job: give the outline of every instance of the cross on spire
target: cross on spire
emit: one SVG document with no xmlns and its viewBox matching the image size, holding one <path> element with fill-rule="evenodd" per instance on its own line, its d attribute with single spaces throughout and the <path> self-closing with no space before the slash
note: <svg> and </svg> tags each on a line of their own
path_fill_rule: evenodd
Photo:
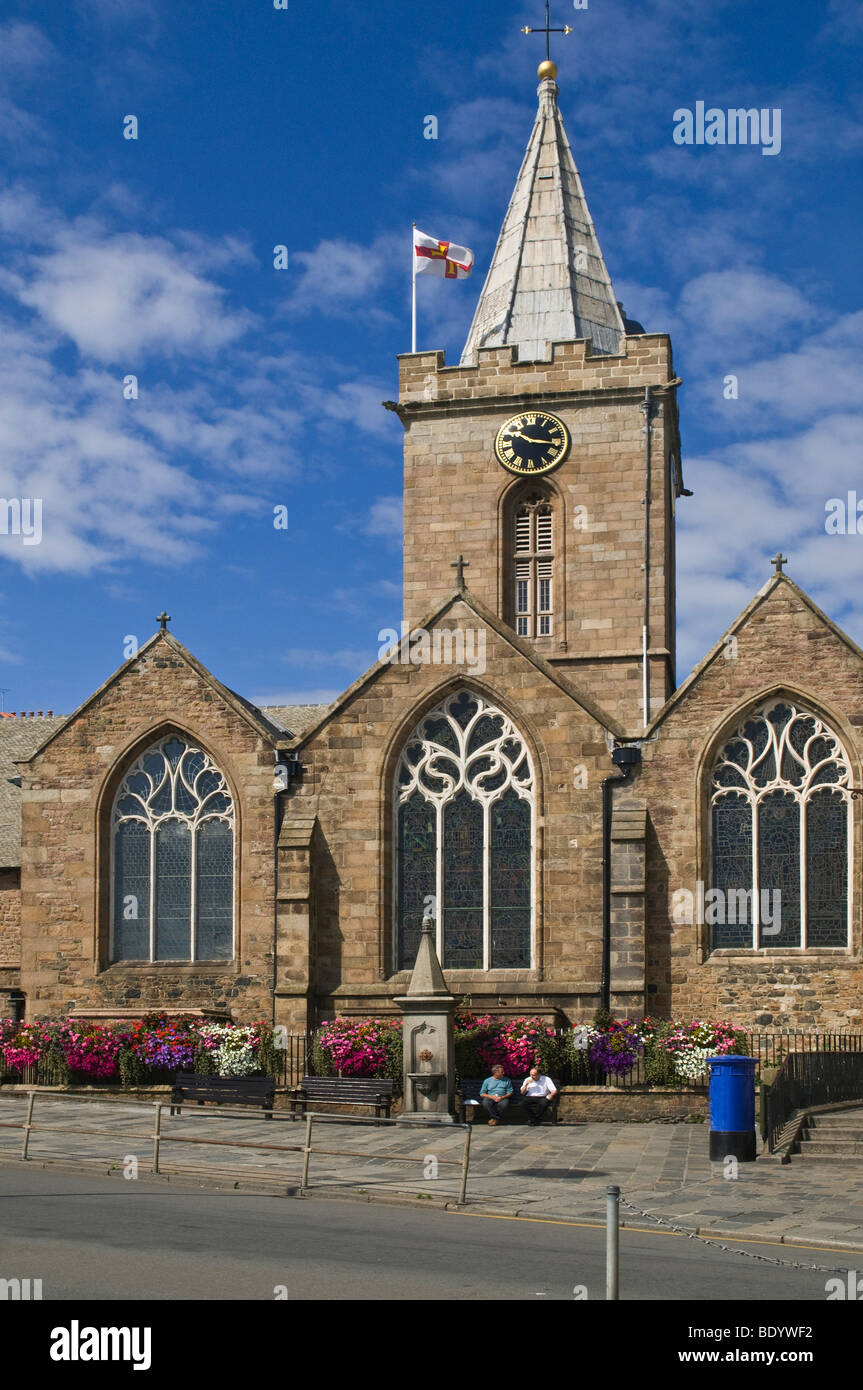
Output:
<svg viewBox="0 0 863 1390">
<path fill-rule="evenodd" d="M 784 564 L 788 563 L 788 557 L 783 556 L 780 550 L 772 559 L 771 562 L 774 566 L 777 574 L 784 574 L 783 567 Z"/>
<path fill-rule="evenodd" d="M 458 588 L 465 588 L 464 572 L 465 568 L 469 567 L 470 562 L 464 560 L 464 556 L 460 555 L 457 561 L 451 562 L 451 567 L 456 568 L 458 572 L 457 577 Z"/>
<path fill-rule="evenodd" d="M 167 631 L 167 623 L 172 619 L 164 610 L 157 616 L 157 620 L 160 624 L 160 631 L 164 632 Z"/>
<path fill-rule="evenodd" d="M 550 28 L 549 4 L 549 0 L 546 0 L 546 25 L 543 29 L 526 26 L 521 30 L 525 35 L 529 35 L 533 33 L 544 33 L 546 37 L 546 61 L 551 61 L 550 56 L 550 34 L 553 32 L 568 35 L 575 31 L 571 26 L 567 26 L 555 28 Z"/>
</svg>

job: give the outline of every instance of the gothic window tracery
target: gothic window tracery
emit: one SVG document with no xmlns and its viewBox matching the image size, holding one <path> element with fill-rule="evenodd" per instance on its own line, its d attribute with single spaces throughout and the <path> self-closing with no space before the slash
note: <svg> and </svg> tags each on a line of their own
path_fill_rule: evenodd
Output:
<svg viewBox="0 0 863 1390">
<path fill-rule="evenodd" d="M 396 771 L 396 969 L 409 969 L 414 962 L 424 914 L 437 920 L 437 949 L 443 965 L 451 969 L 529 968 L 531 964 L 534 862 L 533 843 L 535 783 L 529 752 L 519 732 L 504 713 L 468 690 L 460 690 L 423 718 L 405 745 Z"/>
<path fill-rule="evenodd" d="M 232 959 L 233 952 L 235 812 L 225 777 L 201 748 L 175 734 L 159 740 L 137 759 L 127 773 L 115 797 L 111 816 L 112 880 L 111 961 L 212 960 Z"/>
<path fill-rule="evenodd" d="M 710 798 L 713 886 L 720 894 L 712 903 L 711 931 L 714 948 L 841 947 L 848 945 L 850 845 L 850 767 L 838 737 L 815 715 L 781 698 L 765 704 L 748 716 L 720 753 L 713 767 Z"/>
</svg>

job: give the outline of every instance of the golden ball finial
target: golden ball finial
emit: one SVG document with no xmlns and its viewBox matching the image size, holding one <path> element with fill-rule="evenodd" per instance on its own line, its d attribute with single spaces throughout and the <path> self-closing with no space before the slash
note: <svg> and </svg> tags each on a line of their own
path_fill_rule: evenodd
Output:
<svg viewBox="0 0 863 1390">
<path fill-rule="evenodd" d="M 550 60 L 545 60 L 539 66 L 538 71 L 538 75 L 541 80 L 549 79 L 554 80 L 557 76 L 558 68 L 556 63 Z"/>
</svg>

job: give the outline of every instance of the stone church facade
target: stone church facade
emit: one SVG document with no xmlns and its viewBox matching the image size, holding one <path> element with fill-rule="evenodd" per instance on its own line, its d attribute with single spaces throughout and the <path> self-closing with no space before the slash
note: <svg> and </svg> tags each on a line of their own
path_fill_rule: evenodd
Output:
<svg viewBox="0 0 863 1390">
<path fill-rule="evenodd" d="M 386 1015 L 405 988 L 423 917 L 433 918 L 447 983 L 478 1011 L 580 1021 L 606 1002 L 618 1015 L 725 1016 L 743 1024 L 829 1028 L 861 1024 L 861 831 L 854 792 L 862 786 L 863 654 L 779 568 L 681 687 L 675 688 L 674 513 L 685 497 L 671 341 L 626 319 L 617 304 L 558 110 L 555 73 L 543 65 L 537 119 L 460 364 L 448 366 L 438 351 L 401 357 L 396 412 L 405 439 L 405 624 L 390 653 L 330 706 L 257 708 L 224 686 L 164 627 L 68 719 L 0 720 L 0 896 L 0 992 L 30 1016 L 128 1017 L 156 1007 L 267 1019 L 300 1032 L 335 1014 Z"/>
</svg>

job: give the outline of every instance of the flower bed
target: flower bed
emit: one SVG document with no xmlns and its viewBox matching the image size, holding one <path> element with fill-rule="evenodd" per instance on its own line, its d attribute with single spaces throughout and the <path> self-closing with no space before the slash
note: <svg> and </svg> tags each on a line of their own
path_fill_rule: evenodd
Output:
<svg viewBox="0 0 863 1390">
<path fill-rule="evenodd" d="M 121 1082 L 125 1086 L 154 1084 L 169 1081 L 179 1069 L 234 1077 L 274 1071 L 275 1043 L 272 1029 L 266 1024 L 218 1024 L 195 1017 L 173 1019 L 160 1012 L 139 1020 L 100 1023 L 76 1019 L 22 1023 L 0 1020 L 0 1059 L 6 1071 L 19 1075 L 27 1068 L 37 1067 L 59 1083 Z"/>
<path fill-rule="evenodd" d="M 589 1085 L 619 1083 L 636 1071 L 648 1085 L 679 1088 L 705 1083 L 708 1061 L 713 1056 L 745 1050 L 746 1034 L 725 1022 L 698 1020 L 686 1023 L 650 1019 L 618 1020 L 599 1015 L 593 1024 L 579 1024 L 568 1030 L 557 1030 L 537 1017 L 501 1018 L 462 1011 L 455 1015 L 455 1065 L 457 1077 L 484 1077 L 499 1063 L 509 1077 L 523 1077 L 534 1063 L 564 1084 Z M 315 1074 L 393 1078 L 399 1092 L 402 1076 L 402 1043 L 401 1018 L 363 1020 L 338 1018 L 321 1026 L 313 1040 L 312 1063 Z"/>
</svg>

